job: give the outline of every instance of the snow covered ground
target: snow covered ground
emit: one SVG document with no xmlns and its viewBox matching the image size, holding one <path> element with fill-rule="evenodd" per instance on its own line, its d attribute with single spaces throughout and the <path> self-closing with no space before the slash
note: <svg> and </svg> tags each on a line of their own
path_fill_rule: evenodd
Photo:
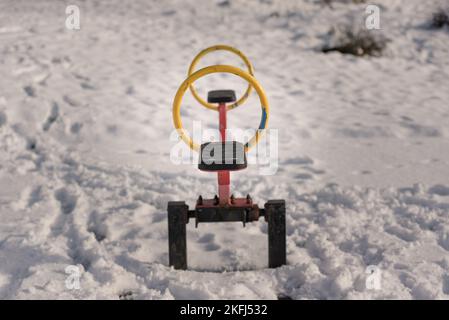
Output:
<svg viewBox="0 0 449 320">
<path fill-rule="evenodd" d="M 331 41 L 331 27 L 364 20 L 365 5 L 334 3 L 331 8 L 316 1 L 245 0 L 215 1 L 110 1 L 4 0 L 0 1 L 0 257 L 0 299 L 53 299 L 57 298 L 106 299 L 275 299 L 280 296 L 302 299 L 449 299 L 449 29 L 430 30 L 425 26 L 438 6 L 449 6 L 445 1 L 381 0 L 381 31 L 390 41 L 383 57 L 361 58 L 335 53 L 323 54 L 319 50 Z M 251 194 L 260 205 L 270 199 L 285 198 L 287 205 L 287 266 L 273 270 L 265 268 L 267 261 L 266 225 L 260 221 L 242 228 L 241 223 L 188 225 L 189 271 L 176 271 L 168 268 L 166 207 L 169 200 L 186 200 L 191 207 L 199 193 L 206 197 L 215 194 L 215 176 L 197 171 L 193 166 L 177 166 L 169 162 L 172 98 L 187 72 L 188 64 L 199 50 L 217 43 L 233 45 L 245 52 L 255 66 L 255 74 L 267 92 L 271 107 L 270 127 L 279 130 L 279 171 L 273 176 L 259 176 L 257 165 L 233 175 L 233 187 L 238 195 Z M 233 127 L 256 128 L 260 119 L 257 96 L 253 95 L 245 105 L 231 112 L 229 122 Z M 187 93 L 182 115 L 188 130 L 193 120 L 201 120 L 205 126 L 213 127 L 217 120 L 214 113 L 197 105 Z M 213 75 L 196 83 L 203 97 L 208 90 L 235 88 L 240 95 L 246 85 L 232 77 Z M 76 3 L 81 9 L 81 31 L 65 29 L 65 7 Z M 80 290 L 66 288 L 66 267 L 73 264 L 81 270 Z M 239 59 L 225 52 L 207 56 L 200 66 L 219 62 L 240 65 Z M 381 280 L 379 291 L 366 287 L 368 266 L 376 266 Z"/>
</svg>

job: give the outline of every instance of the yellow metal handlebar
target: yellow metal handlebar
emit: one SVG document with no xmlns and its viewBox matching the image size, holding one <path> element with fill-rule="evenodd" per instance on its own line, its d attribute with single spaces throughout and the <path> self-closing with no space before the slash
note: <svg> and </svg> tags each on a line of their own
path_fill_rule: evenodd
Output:
<svg viewBox="0 0 449 320">
<path fill-rule="evenodd" d="M 230 46 L 224 45 L 216 45 L 205 49 L 200 52 L 193 60 L 189 68 L 188 72 L 188 76 L 192 75 L 197 64 L 202 57 L 211 52 L 220 50 L 232 52 L 241 58 L 247 67 L 250 75 L 254 76 L 254 70 L 252 65 L 248 58 L 239 50 Z M 193 84 L 190 85 L 190 90 L 192 94 L 198 102 L 207 108 L 218 111 L 218 107 L 215 105 L 207 102 L 199 96 Z M 249 96 L 252 90 L 251 84 L 249 84 L 245 92 L 242 97 L 238 99 L 235 103 L 227 105 L 227 110 L 230 110 L 244 103 Z"/>
<path fill-rule="evenodd" d="M 249 86 L 254 88 L 258 94 L 261 105 L 262 115 L 259 127 L 255 134 L 245 145 L 245 151 L 247 151 L 257 144 L 264 131 L 267 127 L 269 118 L 269 105 L 264 90 L 256 79 L 250 74 L 236 67 L 227 65 L 214 65 L 198 70 L 187 77 L 178 89 L 174 99 L 172 113 L 174 125 L 178 132 L 180 138 L 192 149 L 196 151 L 199 151 L 200 146 L 190 138 L 190 137 L 185 131 L 183 127 L 180 112 L 182 99 L 187 89 L 198 79 L 212 73 L 230 73 L 238 76 L 245 80 L 249 83 Z"/>
</svg>

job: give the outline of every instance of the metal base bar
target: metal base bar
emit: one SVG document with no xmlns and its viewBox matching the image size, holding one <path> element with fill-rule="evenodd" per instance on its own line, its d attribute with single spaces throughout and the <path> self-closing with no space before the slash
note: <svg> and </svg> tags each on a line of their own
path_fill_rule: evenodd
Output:
<svg viewBox="0 0 449 320">
<path fill-rule="evenodd" d="M 286 264 L 286 235 L 285 204 L 285 200 L 269 200 L 265 205 L 265 218 L 268 223 L 268 232 L 269 268 L 276 268 Z"/>
<path fill-rule="evenodd" d="M 177 269 L 187 269 L 187 258 L 186 225 L 190 218 L 194 218 L 196 227 L 198 223 L 211 222 L 221 222 L 242 221 L 244 226 L 247 222 L 257 221 L 263 215 L 268 225 L 268 262 L 269 268 L 275 268 L 286 264 L 286 225 L 285 214 L 286 212 L 284 200 L 271 200 L 266 203 L 263 209 L 254 204 L 249 196 L 246 198 L 230 198 L 230 204 L 224 206 L 220 205 L 218 198 L 204 200 L 199 196 L 195 210 L 188 210 L 188 206 L 183 202 L 168 202 L 168 209 L 169 265 Z"/>
<path fill-rule="evenodd" d="M 187 256 L 186 233 L 186 225 L 188 221 L 188 206 L 183 202 L 174 202 L 172 201 L 168 203 L 168 227 L 169 249 L 169 265 L 174 267 L 176 269 L 187 269 Z"/>
</svg>

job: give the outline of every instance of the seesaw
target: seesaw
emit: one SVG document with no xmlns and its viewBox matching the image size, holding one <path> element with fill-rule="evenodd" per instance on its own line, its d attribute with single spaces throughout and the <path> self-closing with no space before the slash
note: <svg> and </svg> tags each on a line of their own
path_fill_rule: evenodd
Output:
<svg viewBox="0 0 449 320">
<path fill-rule="evenodd" d="M 269 105 L 264 90 L 254 76 L 253 66 L 244 54 L 233 47 L 222 45 L 216 45 L 203 50 L 195 57 L 190 66 L 187 77 L 176 92 L 173 104 L 173 122 L 179 136 L 190 148 L 199 153 L 198 169 L 203 171 L 216 173 L 218 178 L 218 194 L 214 198 L 204 199 L 200 195 L 196 201 L 195 208 L 191 211 L 184 201 L 169 201 L 168 209 L 169 265 L 177 269 L 187 269 L 187 250 L 186 225 L 192 217 L 195 221 L 195 227 L 200 223 L 215 222 L 243 222 L 243 226 L 249 222 L 258 221 L 261 216 L 268 224 L 268 268 L 275 268 L 286 264 L 286 253 L 285 200 L 268 200 L 261 209 L 248 194 L 245 198 L 235 198 L 230 191 L 230 172 L 245 169 L 247 165 L 246 153 L 258 143 L 267 126 L 269 118 Z M 198 144 L 184 130 L 180 114 L 180 110 L 183 97 L 188 88 L 196 99 L 202 106 L 218 112 L 220 138 L 220 142 L 209 142 Z M 226 136 L 227 122 L 227 112 L 243 104 L 249 96 L 253 89 L 258 93 L 261 106 L 261 120 L 255 135 L 244 144 L 237 141 L 228 141 Z M 195 81 L 207 75 L 216 73 L 227 73 L 236 75 L 248 82 L 248 86 L 243 96 L 237 100 L 234 90 L 216 90 L 208 92 L 207 102 L 201 98 L 193 85 Z M 193 71 L 198 62 L 204 55 L 217 50 L 224 50 L 234 53 L 240 57 L 248 68 L 248 73 L 237 67 L 227 65 L 215 65 L 206 67 L 197 71 Z"/>
</svg>

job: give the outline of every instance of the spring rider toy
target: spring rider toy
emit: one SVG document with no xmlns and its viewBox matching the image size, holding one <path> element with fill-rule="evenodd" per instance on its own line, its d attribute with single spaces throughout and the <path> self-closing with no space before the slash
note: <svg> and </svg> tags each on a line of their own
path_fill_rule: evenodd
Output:
<svg viewBox="0 0 449 320">
<path fill-rule="evenodd" d="M 230 192 L 230 172 L 245 169 L 247 165 L 246 153 L 257 144 L 267 126 L 269 117 L 269 105 L 264 90 L 254 76 L 253 66 L 244 54 L 235 48 L 224 45 L 217 45 L 205 49 L 196 56 L 190 66 L 187 77 L 178 89 L 173 102 L 173 121 L 180 138 L 192 149 L 199 152 L 198 170 L 216 173 L 218 178 L 218 195 L 209 199 L 203 199 L 201 195 L 197 199 L 195 208 L 191 211 L 184 201 L 169 201 L 168 208 L 169 264 L 176 269 L 187 269 L 187 254 L 186 225 L 191 217 L 195 220 L 195 224 L 210 222 L 223 222 L 240 221 L 244 223 L 256 221 L 262 216 L 268 224 L 268 268 L 275 268 L 286 264 L 285 200 L 270 200 L 260 209 L 248 194 L 246 198 L 235 198 Z M 209 142 L 199 145 L 190 138 L 183 128 L 180 112 L 181 103 L 184 94 L 188 88 L 199 103 L 207 108 L 218 112 L 220 136 L 221 142 Z M 240 142 L 226 140 L 227 112 L 243 104 L 254 88 L 257 93 L 261 104 L 262 115 L 259 127 L 254 136 L 244 144 Z M 201 98 L 192 84 L 200 78 L 213 73 L 228 73 L 236 75 L 248 82 L 248 86 L 243 96 L 237 100 L 234 90 L 216 90 L 208 92 L 207 102 Z M 206 67 L 197 71 L 193 71 L 198 62 L 204 55 L 217 50 L 223 50 L 231 52 L 239 56 L 248 68 L 248 73 L 237 67 L 227 65 L 215 65 Z"/>
</svg>

